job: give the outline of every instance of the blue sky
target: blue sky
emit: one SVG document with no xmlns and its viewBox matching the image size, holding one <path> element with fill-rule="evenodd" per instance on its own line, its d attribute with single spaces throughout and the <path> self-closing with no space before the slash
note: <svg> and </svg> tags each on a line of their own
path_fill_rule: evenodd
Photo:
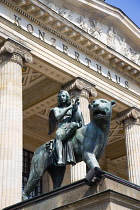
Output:
<svg viewBox="0 0 140 210">
<path fill-rule="evenodd" d="M 105 2 L 122 10 L 138 27 L 140 27 L 140 0 L 105 0 Z"/>
</svg>

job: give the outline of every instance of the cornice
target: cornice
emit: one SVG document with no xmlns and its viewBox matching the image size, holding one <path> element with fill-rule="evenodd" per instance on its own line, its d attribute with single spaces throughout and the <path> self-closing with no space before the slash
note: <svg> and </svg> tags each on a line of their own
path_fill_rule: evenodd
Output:
<svg viewBox="0 0 140 210">
<path fill-rule="evenodd" d="M 81 8 L 82 8 L 88 11 L 89 13 L 90 9 L 93 13 L 96 10 L 101 11 L 101 13 L 104 13 L 104 11 L 109 14 L 112 15 L 112 12 L 114 15 L 114 11 L 118 17 L 119 16 L 122 20 L 130 24 L 133 29 L 133 32 L 135 29 L 135 32 L 139 34 L 139 32 L 138 28 L 126 14 L 120 9 L 109 4 L 104 1 L 106 0 L 78 0 L 77 2 L 76 0 L 73 8 L 74 9 L 72 10 L 77 12 L 77 9 L 81 10 Z M 55 3 L 54 4 L 59 2 L 59 3 L 62 7 L 66 7 L 67 9 L 67 6 L 63 0 L 53 0 L 53 2 L 51 0 L 50 3 Z M 38 0 L 30 0 L 33 4 L 35 1 L 38 2 Z M 74 3 L 70 0 L 67 0 L 67 3 Z M 43 7 L 44 6 L 46 5 L 42 3 Z M 40 0 L 40 4 L 42 1 Z M 127 25 L 128 28 L 128 24 Z"/>
<path fill-rule="evenodd" d="M 60 56 L 66 60 L 67 60 L 80 68 L 81 68 L 90 73 L 91 74 L 95 75 L 98 78 L 108 83 L 116 88 L 129 95 L 137 100 L 138 100 L 139 96 L 140 95 L 138 95 L 127 89 L 126 89 L 123 87 L 114 82 L 115 81 L 110 80 L 102 75 L 86 66 L 81 63 L 70 57 L 64 53 L 55 48 L 41 40 L 31 34 L 20 28 L 20 33 L 29 38 L 29 39 L 34 41 L 40 45 L 47 48 L 48 49 L 54 53 Z M 112 69 L 113 69 L 123 75 L 127 78 L 129 78 L 131 81 L 136 83 L 140 85 L 137 81 L 132 78 L 131 78 L 118 70 L 119 69 L 114 69 L 114 67 L 110 66 L 110 65 L 103 62 L 105 64 Z M 4 20 L 4 24 L 6 24 L 10 27 L 12 27 L 15 31 L 17 28 L 18 27 L 5 19 L 1 19 L 2 23 Z M 40 66 L 43 66 L 43 62 L 40 61 L 39 67 L 40 68 L 41 68 Z M 41 72 L 45 72 L 44 73 L 46 76 L 45 70 L 46 69 L 41 69 Z M 57 79 L 61 79 L 59 81 L 60 83 L 62 81 L 61 77 Z M 34 68 L 34 63 L 32 63 L 32 67 Z M 54 78 L 55 72 L 54 70 L 53 78 Z M 51 78 L 51 74 L 49 77 Z M 36 61 L 37 63 L 37 60 Z M 69 79 L 70 81 L 70 78 Z M 28 113 L 28 110 L 27 111 Z"/>
<path fill-rule="evenodd" d="M 11 0 L 9 1 L 5 0 L 1 0 L 1 2 L 12 8 L 14 10 L 28 18 L 33 22 L 55 35 L 84 53 L 91 57 L 108 66 L 116 71 L 116 70 L 120 72 L 124 75 L 130 78 L 132 78 L 139 83 L 140 79 L 140 70 L 139 66 L 117 52 L 107 46 L 93 37 L 64 18 L 52 10 L 48 8 L 40 3 L 36 1 L 19 1 L 19 6 L 15 6 L 15 1 Z M 35 5 L 36 9 L 40 15 L 38 15 L 38 19 L 32 12 L 33 11 L 26 11 L 29 7 L 27 5 L 25 11 L 25 5 L 20 5 L 21 2 L 31 3 Z M 52 20 L 53 24 L 44 24 L 44 19 L 41 19 L 42 15 L 44 17 L 52 17 L 53 21 Z M 65 30 L 63 30 L 66 26 L 68 31 L 68 32 L 75 33 L 78 39 L 72 38 L 74 37 L 69 37 Z M 84 36 L 84 43 L 83 40 L 79 41 L 79 37 L 81 37 L 81 34 L 83 38 Z M 60 23 L 60 27 L 58 23 L 58 26 L 56 29 L 56 23 L 59 21 Z M 21 8 L 23 7 L 24 9 Z"/>
<path fill-rule="evenodd" d="M 66 54 L 62 52 L 50 45 L 36 37 L 26 31 L 21 28 L 20 29 L 20 33 L 25 36 L 29 38 L 30 40 L 34 41 L 40 45 L 47 48 L 48 49 L 52 52 L 56 54 L 69 61 L 80 68 L 84 69 L 90 73 L 95 75 L 99 78 L 102 79 L 107 82 L 111 84 L 121 90 L 130 94 L 132 93 L 134 97 L 135 96 L 135 94 L 137 98 L 138 96 L 138 95 L 134 93 L 129 90 L 127 90 L 114 82 L 114 81 L 108 79 L 101 74 L 98 73 L 92 70 L 88 67 L 77 61 Z M 113 70 L 114 70 L 119 73 L 123 76 L 135 83 L 138 83 L 136 84 L 140 85 L 140 82 L 139 82 L 133 78 L 114 67 L 110 65 L 110 64 L 99 58 L 95 57 L 93 57 L 94 59 L 107 66 Z M 1 17 L 1 22 L 5 24 L 9 27 L 16 31 L 17 27 L 17 26 L 9 21 Z M 59 82 L 61 82 L 60 80 Z"/>
<path fill-rule="evenodd" d="M 132 28 L 133 26 L 133 31 L 135 28 L 135 32 L 138 33 L 139 33 L 138 30 L 138 28 L 134 22 L 120 9 L 114 6 L 113 6 L 106 2 L 105 1 L 103 2 L 99 1 L 101 2 L 98 1 L 97 3 L 97 0 L 89 0 L 87 1 L 93 3 L 93 1 L 95 6 L 96 4 L 98 10 L 98 7 L 101 7 L 106 10 L 110 12 L 115 12 L 116 14 L 116 15 L 120 16 L 122 20 L 131 25 Z M 86 3 L 86 0 L 84 0 L 84 3 Z M 127 27 L 128 27 L 128 25 L 127 23 Z M 130 30 L 132 30 L 131 28 Z"/>
</svg>

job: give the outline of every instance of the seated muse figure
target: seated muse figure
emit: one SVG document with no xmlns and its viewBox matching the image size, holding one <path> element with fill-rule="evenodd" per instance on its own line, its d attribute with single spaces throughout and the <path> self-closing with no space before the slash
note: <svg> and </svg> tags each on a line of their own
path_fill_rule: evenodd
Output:
<svg viewBox="0 0 140 210">
<path fill-rule="evenodd" d="M 57 124 L 57 127 L 55 141 L 55 146 L 57 154 L 57 165 L 61 165 L 69 163 L 76 164 L 75 159 L 73 153 L 72 146 L 69 141 L 74 134 L 76 130 L 84 125 L 84 122 L 82 114 L 78 107 L 79 103 L 78 97 L 72 105 L 70 98 L 70 96 L 68 92 L 64 90 L 60 90 L 58 94 L 58 107 L 56 107 L 50 110 L 49 119 L 49 135 L 52 134 L 56 127 Z"/>
</svg>

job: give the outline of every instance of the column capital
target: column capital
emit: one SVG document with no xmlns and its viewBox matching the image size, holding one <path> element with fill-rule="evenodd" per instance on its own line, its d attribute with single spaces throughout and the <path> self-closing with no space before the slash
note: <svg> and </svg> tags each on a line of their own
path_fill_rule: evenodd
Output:
<svg viewBox="0 0 140 210">
<path fill-rule="evenodd" d="M 83 79 L 79 77 L 77 77 L 77 78 L 67 83 L 62 87 L 69 92 L 74 92 L 72 91 L 79 92 L 80 92 L 80 95 L 83 95 L 88 98 L 91 96 L 95 97 L 97 96 L 97 92 L 95 88 L 95 85 L 91 83 L 86 80 Z"/>
<path fill-rule="evenodd" d="M 130 124 L 134 123 L 133 124 L 137 123 L 140 124 L 140 109 L 139 109 L 135 107 L 132 107 L 124 111 L 119 113 L 116 119 L 116 122 L 119 124 L 123 123 L 125 125 Z"/>
<path fill-rule="evenodd" d="M 23 62 L 32 63 L 32 55 L 30 53 L 29 49 L 28 49 L 25 47 L 14 41 L 10 39 L 9 39 L 3 43 L 0 47 L 0 53 L 1 57 L 0 62 L 4 61 L 5 60 L 12 60 L 22 65 L 22 60 Z"/>
</svg>

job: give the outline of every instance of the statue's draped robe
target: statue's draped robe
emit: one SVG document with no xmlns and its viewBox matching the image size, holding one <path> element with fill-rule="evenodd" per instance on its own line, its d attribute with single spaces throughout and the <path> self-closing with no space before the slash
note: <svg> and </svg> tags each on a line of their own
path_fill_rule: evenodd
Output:
<svg viewBox="0 0 140 210">
<path fill-rule="evenodd" d="M 67 117 L 62 119 L 61 122 L 58 123 L 56 118 L 54 114 L 54 110 L 52 109 L 50 110 L 49 119 L 49 134 L 50 134 L 55 130 L 57 123 L 58 125 L 57 133 L 58 132 L 63 132 L 64 136 L 71 123 L 71 117 L 67 116 Z M 62 159 L 63 164 L 70 164 L 75 165 L 76 163 L 75 157 L 74 155 L 72 143 L 71 141 L 72 137 L 75 134 L 71 134 L 73 135 L 68 139 L 63 142 L 62 141 L 63 147 L 62 153 L 63 161 Z M 54 164 L 58 165 L 57 164 L 57 155 L 55 147 L 55 140 L 54 142 L 54 151 L 53 149 L 54 153 L 53 155 L 54 157 Z"/>
</svg>

